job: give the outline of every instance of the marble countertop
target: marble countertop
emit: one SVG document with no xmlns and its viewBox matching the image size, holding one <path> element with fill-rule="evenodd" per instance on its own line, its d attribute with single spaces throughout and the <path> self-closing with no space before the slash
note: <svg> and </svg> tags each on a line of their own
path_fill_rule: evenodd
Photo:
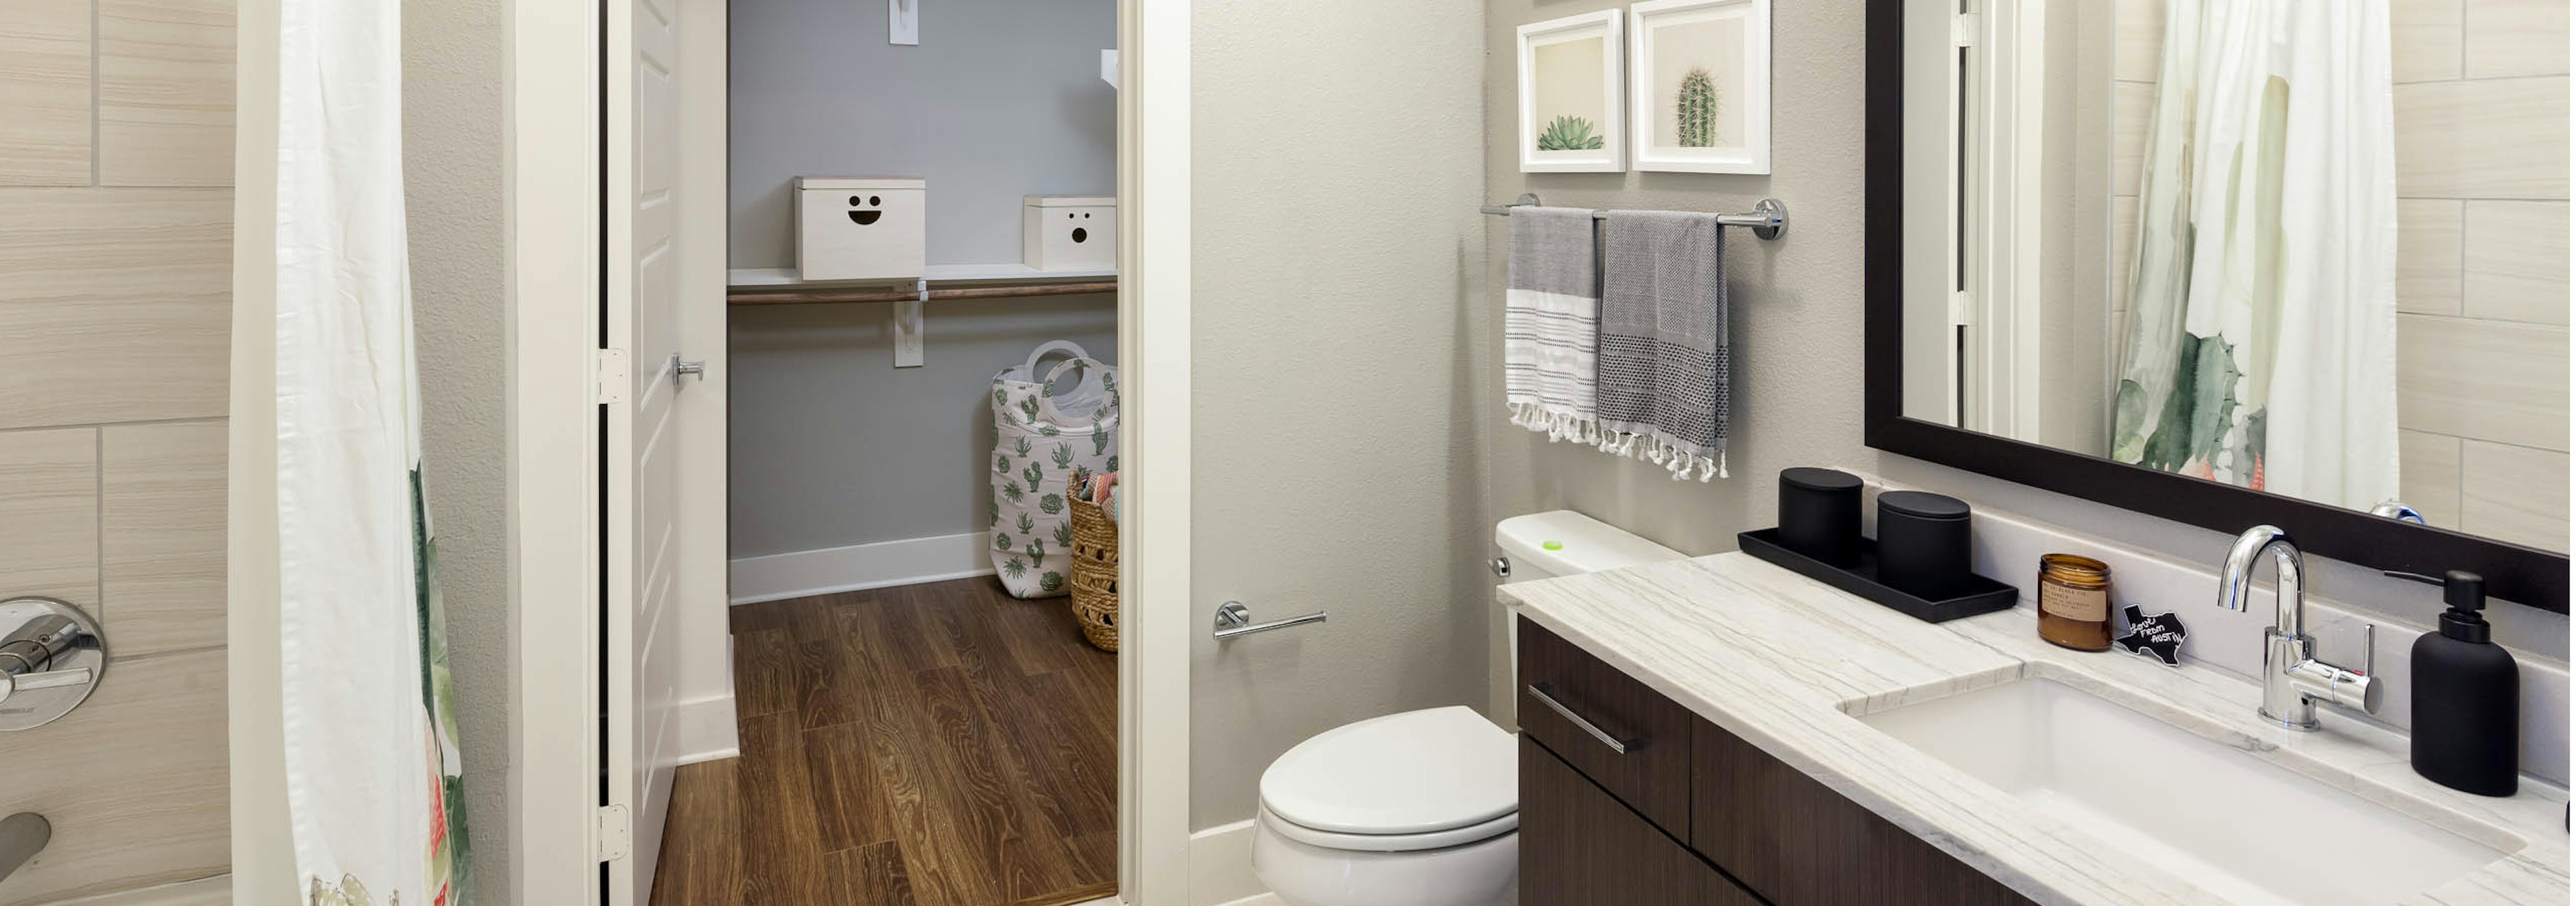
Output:
<svg viewBox="0 0 2576 906">
<path fill-rule="evenodd" d="M 2028 677 L 2046 677 L 2094 694 L 2512 854 L 2405 902 L 2431 904 L 2565 904 L 2570 892 L 2566 792 L 2527 777 L 2518 795 L 2499 799 L 2459 793 L 2417 777 L 2409 766 L 2404 736 L 2328 709 L 2320 732 L 2298 733 L 2267 725 L 2252 712 L 2261 690 L 2245 677 L 2188 663 L 2179 671 L 2122 653 L 2091 654 L 2058 648 L 2036 639 L 2030 610 L 2017 609 L 1939 624 L 1925 623 L 1738 552 L 1500 587 L 1513 609 L 1829 787 L 2042 904 L 2149 904 L 2226 902 L 2186 882 L 2103 857 L 2110 847 L 2068 823 L 1865 724 L 1854 716 Z"/>
</svg>

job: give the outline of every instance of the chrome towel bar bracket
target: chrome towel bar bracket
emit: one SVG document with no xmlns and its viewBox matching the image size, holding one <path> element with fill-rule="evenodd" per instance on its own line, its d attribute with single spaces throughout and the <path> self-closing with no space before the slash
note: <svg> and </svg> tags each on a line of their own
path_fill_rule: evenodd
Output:
<svg viewBox="0 0 2576 906">
<path fill-rule="evenodd" d="M 1755 204 L 1755 211 L 1748 213 L 1721 213 L 1716 215 L 1720 225 L 1749 228 L 1756 237 L 1763 240 L 1778 240 L 1784 236 L 1789 222 L 1788 210 L 1783 202 L 1773 198 L 1765 198 Z M 1483 206 L 1480 210 L 1485 215 L 1508 215 L 1513 207 L 1539 206 L 1540 200 L 1534 193 L 1525 193 L 1511 204 Z M 1592 215 L 1597 219 L 1605 219 L 1609 212 L 1605 210 L 1595 210 Z"/>
<path fill-rule="evenodd" d="M 1258 624 L 1252 623 L 1249 609 L 1239 601 L 1228 601 L 1215 612 L 1213 638 L 1222 640 L 1255 633 L 1326 621 L 1327 613 L 1319 612 Z"/>
</svg>

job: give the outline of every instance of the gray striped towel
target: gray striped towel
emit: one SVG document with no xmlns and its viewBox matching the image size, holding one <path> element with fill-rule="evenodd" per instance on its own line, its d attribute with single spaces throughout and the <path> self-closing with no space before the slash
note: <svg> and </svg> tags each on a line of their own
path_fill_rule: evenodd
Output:
<svg viewBox="0 0 2576 906">
<path fill-rule="evenodd" d="M 1721 270 L 1721 228 L 1713 214 L 1660 211 L 1612 211 L 1603 225 L 1603 289 L 1600 323 L 1597 402 L 1602 450 L 1663 464 L 1675 479 L 1725 477 L 1729 384 L 1726 293 Z"/>
<path fill-rule="evenodd" d="M 1510 209 L 1511 236 L 1504 325 L 1505 385 L 1512 423 L 1549 435 L 1550 439 L 1599 443 L 1595 365 L 1600 303 L 1595 234 L 1596 221 L 1589 209 L 1524 206 Z"/>
</svg>

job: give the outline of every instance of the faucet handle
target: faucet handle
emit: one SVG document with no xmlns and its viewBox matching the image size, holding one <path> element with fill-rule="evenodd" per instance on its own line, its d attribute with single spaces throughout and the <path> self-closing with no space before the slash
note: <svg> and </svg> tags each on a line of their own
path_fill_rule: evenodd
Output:
<svg viewBox="0 0 2576 906">
<path fill-rule="evenodd" d="M 2365 623 L 2363 627 L 2365 654 L 2362 670 L 2356 671 L 2366 676 L 2375 676 L 2375 623 Z"/>
</svg>

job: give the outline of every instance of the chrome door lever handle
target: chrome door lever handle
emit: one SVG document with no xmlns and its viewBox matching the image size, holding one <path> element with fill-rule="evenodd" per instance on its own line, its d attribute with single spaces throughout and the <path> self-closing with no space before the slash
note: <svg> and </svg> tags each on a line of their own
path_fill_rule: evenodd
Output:
<svg viewBox="0 0 2576 906">
<path fill-rule="evenodd" d="M 686 361 L 677 353 L 672 353 L 668 360 L 669 371 L 675 390 L 683 386 L 683 377 L 695 374 L 703 383 L 706 375 L 706 364 L 704 360 Z"/>
</svg>

